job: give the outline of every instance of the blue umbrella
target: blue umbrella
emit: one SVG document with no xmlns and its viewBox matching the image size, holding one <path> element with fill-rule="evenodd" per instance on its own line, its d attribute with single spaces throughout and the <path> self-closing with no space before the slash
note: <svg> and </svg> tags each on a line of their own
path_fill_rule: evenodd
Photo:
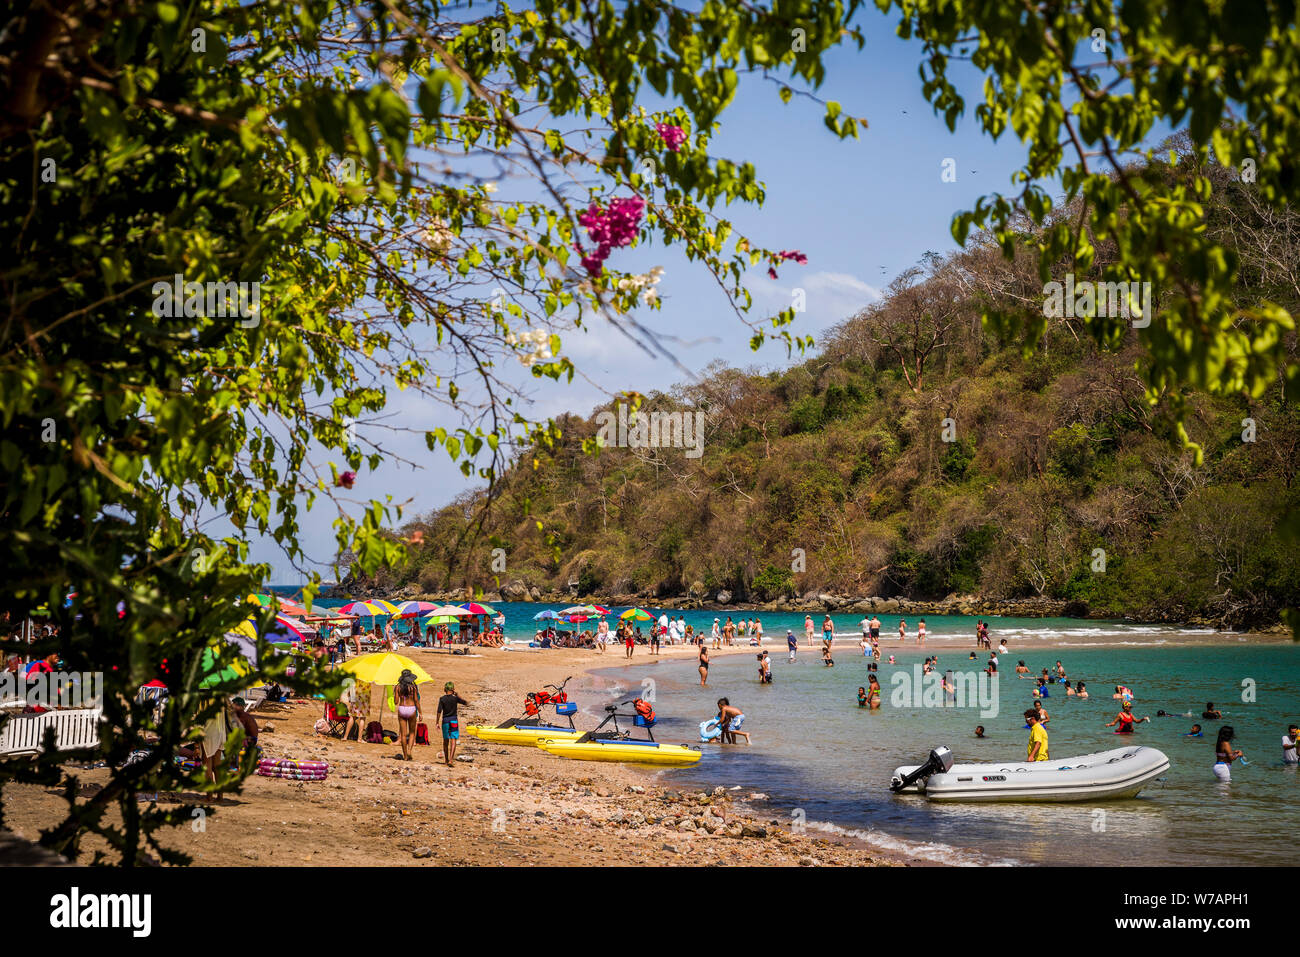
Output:
<svg viewBox="0 0 1300 957">
<path fill-rule="evenodd" d="M 551 610 L 544 610 L 534 616 L 534 620 L 551 620 L 558 619 L 562 616 Z"/>
</svg>

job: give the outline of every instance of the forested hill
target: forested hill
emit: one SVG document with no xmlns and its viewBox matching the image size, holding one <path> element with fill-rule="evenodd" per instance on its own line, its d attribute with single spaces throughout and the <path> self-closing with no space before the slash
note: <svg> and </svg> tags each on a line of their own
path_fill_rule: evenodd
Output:
<svg viewBox="0 0 1300 957">
<path fill-rule="evenodd" d="M 385 570 L 376 585 L 414 585 L 428 593 L 472 585 L 513 598 L 534 587 L 545 593 L 764 602 L 823 594 L 939 600 L 957 593 L 992 602 L 1025 597 L 1071 602 L 1071 612 L 1253 626 L 1275 622 L 1282 608 L 1300 605 L 1300 550 L 1282 535 L 1281 518 L 1299 503 L 1300 417 L 1278 387 L 1260 398 L 1185 394 L 1184 424 L 1205 455 L 1199 467 L 1179 439 L 1171 396 L 1146 401 L 1136 333 L 1130 330 L 1104 350 L 1070 317 L 1049 318 L 1041 343 L 1026 356 L 1019 338 L 1003 343 L 980 324 L 986 308 L 1042 320 L 1045 288 L 1028 254 L 1010 263 L 994 246 L 976 240 L 951 258 L 931 257 L 893 282 L 884 298 L 843 322 L 820 341 L 816 355 L 775 374 L 712 366 L 695 384 L 645 398 L 642 410 L 703 412 L 702 456 L 683 448 L 604 448 L 597 456 L 582 452 L 609 406 L 560 422 L 565 438 L 554 451 L 531 450 L 507 473 L 469 559 L 453 547 L 484 501 L 484 492 L 468 495 L 407 527 L 424 532 L 407 568 Z M 1207 206 L 1207 226 L 1237 252 L 1240 305 L 1267 300 L 1300 309 L 1300 216 L 1269 213 L 1222 170 Z M 1109 251 L 1101 244 L 1091 271 L 1077 268 L 1076 280 L 1097 279 Z"/>
</svg>

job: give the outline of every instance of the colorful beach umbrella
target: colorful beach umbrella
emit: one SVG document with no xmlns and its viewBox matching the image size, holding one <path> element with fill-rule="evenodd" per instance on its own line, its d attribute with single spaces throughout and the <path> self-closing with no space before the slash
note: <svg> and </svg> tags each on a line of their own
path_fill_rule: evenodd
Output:
<svg viewBox="0 0 1300 957">
<path fill-rule="evenodd" d="M 264 608 L 274 607 L 278 601 L 278 609 L 285 614 L 300 617 L 309 614 L 309 610 L 305 607 L 289 598 L 258 593 L 260 594 L 251 594 L 247 597 L 248 602 Z"/>
<path fill-rule="evenodd" d="M 242 656 L 226 664 L 220 660 L 218 647 L 210 645 L 204 649 L 200 663 L 200 672 L 202 677 L 199 683 L 199 688 L 207 688 L 233 681 L 251 674 L 251 666 L 245 659 L 242 646 L 240 650 Z"/>
<path fill-rule="evenodd" d="M 402 618 L 410 618 L 424 615 L 435 611 L 439 606 L 433 603 L 422 601 L 411 600 L 401 603 L 398 607 L 397 617 Z"/>
<path fill-rule="evenodd" d="M 445 605 L 435 607 L 421 615 L 422 618 L 450 618 L 471 617 L 473 613 L 457 606 Z"/>
<path fill-rule="evenodd" d="M 570 614 L 575 615 L 579 614 L 586 615 L 590 617 L 597 617 L 609 614 L 609 610 L 597 605 L 589 605 L 582 605 L 572 606 L 563 610 L 560 614 Z"/>
<path fill-rule="evenodd" d="M 339 609 L 340 614 L 362 616 L 362 615 L 375 616 L 392 615 L 398 612 L 397 606 L 383 599 L 371 599 L 367 600 L 360 600 L 349 603 Z"/>
<path fill-rule="evenodd" d="M 558 613 L 552 610 L 548 609 L 533 616 L 533 620 L 553 620 L 561 618 L 562 613 Z"/>
<path fill-rule="evenodd" d="M 358 680 L 379 685 L 396 685 L 403 670 L 410 670 L 416 677 L 417 684 L 435 680 L 414 661 L 406 656 L 389 652 L 381 652 L 364 655 L 350 660 L 340 666 L 341 670 L 353 674 Z"/>
<path fill-rule="evenodd" d="M 458 606 L 470 615 L 493 615 L 496 613 L 494 608 L 474 602 L 465 602 Z"/>
<path fill-rule="evenodd" d="M 264 634 L 266 640 L 274 644 L 281 644 L 299 642 L 310 642 L 315 638 L 316 632 L 305 623 L 295 618 L 283 615 L 277 615 L 275 620 Z"/>
<path fill-rule="evenodd" d="M 619 616 L 621 620 L 633 620 L 648 621 L 653 620 L 653 615 L 640 608 L 630 608 Z"/>
</svg>

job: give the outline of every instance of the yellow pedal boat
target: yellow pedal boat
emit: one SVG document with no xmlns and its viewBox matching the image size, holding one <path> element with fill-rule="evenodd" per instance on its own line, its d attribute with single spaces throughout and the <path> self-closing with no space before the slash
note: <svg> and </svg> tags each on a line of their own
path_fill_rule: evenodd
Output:
<svg viewBox="0 0 1300 957">
<path fill-rule="evenodd" d="M 701 753 L 698 749 L 677 745 L 662 744 L 657 742 L 625 739 L 617 740 L 592 740 L 584 741 L 555 738 L 545 738 L 537 741 L 537 747 L 557 756 L 580 760 L 605 761 L 649 764 L 668 766 L 690 766 L 700 761 Z"/>
<path fill-rule="evenodd" d="M 576 739 L 581 736 L 582 732 L 563 727 L 544 725 L 530 725 L 503 727 L 493 727 L 478 725 L 467 725 L 465 729 L 468 734 L 485 741 L 504 744 L 530 747 L 537 745 L 540 740 L 546 738 L 559 740 Z"/>
</svg>

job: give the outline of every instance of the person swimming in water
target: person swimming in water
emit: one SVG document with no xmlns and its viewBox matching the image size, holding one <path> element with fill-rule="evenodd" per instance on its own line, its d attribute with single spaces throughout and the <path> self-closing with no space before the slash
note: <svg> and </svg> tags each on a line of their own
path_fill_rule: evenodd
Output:
<svg viewBox="0 0 1300 957">
<path fill-rule="evenodd" d="M 1114 727 L 1117 723 L 1119 726 L 1115 733 L 1122 734 L 1128 734 L 1133 733 L 1135 724 L 1144 721 L 1148 722 L 1152 719 L 1148 715 L 1138 719 L 1132 712 L 1132 703 L 1126 700 L 1122 704 L 1121 709 L 1114 720 L 1106 725 L 1106 727 Z"/>
<path fill-rule="evenodd" d="M 1208 720 L 1222 720 L 1222 712 L 1214 708 L 1213 702 L 1207 702 L 1201 717 Z"/>
<path fill-rule="evenodd" d="M 1028 668 L 1023 660 L 1019 660 L 1015 669 L 1016 676 L 1029 675 L 1031 670 Z M 970 656 L 974 658 L 974 653 Z"/>
<path fill-rule="evenodd" d="M 1076 694 L 1078 698 L 1085 699 L 1090 698 L 1086 688 L 1085 682 L 1081 681 L 1076 681 Z"/>
<path fill-rule="evenodd" d="M 985 729 L 983 725 L 978 725 L 975 729 L 975 737 L 981 739 L 985 738 Z"/>
<path fill-rule="evenodd" d="M 868 707 L 868 695 L 865 687 L 859 687 L 858 692 L 858 707 Z"/>
<path fill-rule="evenodd" d="M 1187 737 L 1195 737 L 1199 738 L 1203 736 L 1202 726 L 1198 723 L 1194 723 L 1190 731 L 1183 735 Z"/>
</svg>

